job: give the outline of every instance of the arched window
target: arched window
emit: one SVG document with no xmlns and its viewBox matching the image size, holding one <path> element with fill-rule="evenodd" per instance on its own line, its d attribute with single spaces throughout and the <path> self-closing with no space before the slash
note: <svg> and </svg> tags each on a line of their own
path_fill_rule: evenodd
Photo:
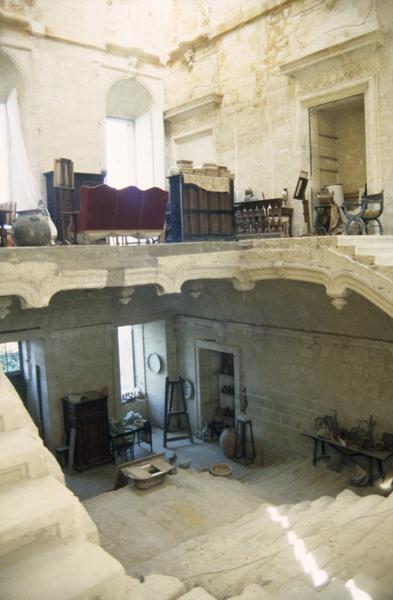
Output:
<svg viewBox="0 0 393 600">
<path fill-rule="evenodd" d="M 148 90 L 133 78 L 117 81 L 110 89 L 107 97 L 106 142 L 106 166 L 107 172 L 106 183 L 117 188 L 135 185 L 143 189 L 151 187 L 156 183 L 153 146 L 152 98 Z"/>
</svg>

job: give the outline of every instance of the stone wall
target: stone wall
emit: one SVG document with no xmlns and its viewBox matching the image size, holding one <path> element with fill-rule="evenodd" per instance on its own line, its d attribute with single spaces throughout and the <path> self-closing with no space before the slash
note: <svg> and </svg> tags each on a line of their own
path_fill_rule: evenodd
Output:
<svg viewBox="0 0 393 600">
<path fill-rule="evenodd" d="M 259 195 L 263 192 L 268 197 L 277 197 L 285 187 L 292 193 L 300 169 L 310 169 L 309 108 L 360 93 L 365 96 L 366 154 L 368 188 L 371 193 L 384 189 L 387 196 L 384 223 L 389 232 L 392 227 L 392 186 L 391 149 L 387 145 L 393 129 L 388 107 L 393 89 L 388 73 L 392 68 L 393 10 L 390 0 L 362 0 L 356 3 L 346 0 L 333 2 L 297 0 L 290 2 L 242 3 L 240 11 L 238 3 L 198 3 L 208 7 L 204 26 L 199 23 L 194 35 L 188 30 L 188 47 L 193 50 L 192 63 L 184 52 L 187 33 L 176 30 L 179 45 L 172 52 L 165 80 L 166 106 L 173 109 L 167 121 L 168 150 L 169 160 L 173 160 L 171 149 L 173 139 L 188 132 L 212 126 L 217 152 L 217 160 L 236 173 L 235 189 L 237 200 L 242 200 L 245 187 L 250 187 Z M 199 109 L 186 112 L 180 110 L 183 103 L 206 97 L 217 93 L 222 96 L 221 104 L 202 113 Z M 301 206 L 296 203 L 295 234 L 303 231 Z M 319 190 L 319 181 L 311 182 L 309 189 Z M 177 118 L 172 116 L 177 106 L 179 110 Z M 201 38 L 201 27 L 206 37 Z"/>
<path fill-rule="evenodd" d="M 175 138 L 211 131 L 219 163 L 227 165 L 236 175 L 235 187 L 237 199 L 242 200 L 245 187 L 251 186 L 256 193 L 276 198 L 284 187 L 293 190 L 299 169 L 310 169 L 308 109 L 321 103 L 361 93 L 365 96 L 366 152 L 368 188 L 370 192 L 385 190 L 386 206 L 384 218 L 387 233 L 391 230 L 393 173 L 391 154 L 392 120 L 391 116 L 393 35 L 393 10 L 390 0 L 337 0 L 333 2 L 301 0 L 275 0 L 220 3 L 209 0 L 190 2 L 179 0 L 159 4 L 153 0 L 125 3 L 121 1 L 56 2 L 42 0 L 34 2 L 5 3 L 1 23 L 0 64 L 4 77 L 0 89 L 1 99 L 15 83 L 20 94 L 24 132 L 29 156 L 36 178 L 44 189 L 41 173 L 52 169 L 54 157 L 64 156 L 73 158 L 76 171 L 99 172 L 106 167 L 104 131 L 107 92 L 120 78 L 133 77 L 147 89 L 153 98 L 152 117 L 156 148 L 155 158 L 156 182 L 165 185 L 162 114 L 164 107 L 176 114 L 166 121 L 168 165 L 174 160 Z M 296 204 L 295 234 L 303 231 L 302 208 Z M 197 109 L 184 111 L 184 103 L 206 99 Z"/>
<path fill-rule="evenodd" d="M 314 420 L 318 415 L 330 414 L 331 409 L 337 409 L 340 423 L 347 427 L 354 425 L 357 419 L 367 419 L 372 413 L 379 431 L 393 431 L 393 412 L 390 400 L 390 391 L 393 363 L 393 349 L 391 343 L 375 342 L 365 339 L 346 338 L 338 335 L 302 333 L 285 329 L 281 330 L 236 323 L 179 317 L 177 321 L 177 328 L 179 355 L 178 360 L 184 372 L 195 378 L 195 341 L 218 339 L 238 349 L 240 360 L 240 387 L 247 385 L 248 413 L 252 419 L 255 437 L 265 456 L 285 455 L 292 451 L 308 455 L 311 451 L 309 443 L 301 434 L 306 431 L 314 431 Z M 199 430 L 197 398 L 188 402 L 194 429 Z M 200 370 L 199 376 L 205 377 Z"/>
<path fill-rule="evenodd" d="M 54 3 L 49 0 L 42 0 L 35 2 L 7 3 L 2 14 L 0 44 L 0 65 L 5 76 L 0 87 L 0 102 L 17 82 L 21 107 L 22 123 L 29 157 L 35 177 L 45 195 L 42 173 L 53 169 L 54 158 L 67 157 L 73 159 L 75 171 L 98 173 L 106 167 L 105 152 L 105 125 L 107 93 L 113 84 L 121 79 L 131 77 L 146 87 L 153 99 L 152 112 L 153 127 L 157 148 L 155 159 L 156 184 L 164 185 L 162 112 L 163 108 L 162 78 L 159 63 L 162 47 L 161 11 L 152 0 L 127 3 L 117 0 L 110 2 L 91 0 L 84 2 L 72 1 Z"/>
</svg>

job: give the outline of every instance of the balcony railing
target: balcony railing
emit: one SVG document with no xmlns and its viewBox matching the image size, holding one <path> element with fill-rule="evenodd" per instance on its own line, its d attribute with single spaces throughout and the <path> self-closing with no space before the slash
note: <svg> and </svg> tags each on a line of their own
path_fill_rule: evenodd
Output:
<svg viewBox="0 0 393 600">
<path fill-rule="evenodd" d="M 235 236 L 239 238 L 264 237 L 290 237 L 292 234 L 292 223 L 293 209 L 283 205 L 283 198 L 276 198 L 274 199 L 263 199 L 238 203 L 234 205 L 234 214 Z"/>
</svg>

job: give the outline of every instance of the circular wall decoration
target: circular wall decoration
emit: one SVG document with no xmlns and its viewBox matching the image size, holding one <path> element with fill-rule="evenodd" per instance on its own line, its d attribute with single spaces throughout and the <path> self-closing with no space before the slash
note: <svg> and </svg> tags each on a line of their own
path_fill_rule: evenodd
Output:
<svg viewBox="0 0 393 600">
<path fill-rule="evenodd" d="M 150 371 L 154 373 L 159 373 L 162 367 L 162 361 L 160 357 L 157 353 L 150 353 L 147 357 L 147 365 Z"/>
<path fill-rule="evenodd" d="M 183 387 L 184 395 L 185 399 L 190 399 L 193 397 L 194 391 L 194 387 L 192 382 L 190 379 L 184 378 L 183 381 Z"/>
</svg>

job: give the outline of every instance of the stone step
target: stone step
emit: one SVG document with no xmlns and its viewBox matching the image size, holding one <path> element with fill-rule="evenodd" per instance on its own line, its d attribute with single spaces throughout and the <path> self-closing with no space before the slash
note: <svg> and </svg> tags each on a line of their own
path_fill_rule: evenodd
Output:
<svg viewBox="0 0 393 600">
<path fill-rule="evenodd" d="M 298 516 L 295 511 L 287 515 L 289 525 L 299 537 L 310 535 L 316 528 L 324 526 L 324 528 L 340 526 L 353 519 L 361 516 L 373 508 L 375 509 L 383 498 L 379 496 L 371 496 L 372 500 L 368 500 L 369 497 L 361 498 L 352 493 L 349 497 L 345 496 L 342 500 L 338 499 L 328 504 L 322 512 L 317 505 L 311 506 L 309 511 L 307 511 L 306 518 L 302 520 L 302 515 Z M 351 501 L 346 501 L 348 497 Z"/>
<path fill-rule="evenodd" d="M 272 465 L 253 470 L 245 475 L 241 480 L 245 483 L 250 484 L 255 482 L 259 483 L 263 481 L 266 482 L 270 482 L 274 479 L 291 472 L 304 463 L 309 463 L 311 459 L 306 459 L 303 457 L 292 459 Z"/>
<path fill-rule="evenodd" d="M 185 594 L 180 596 L 177 600 L 217 600 L 216 597 L 211 594 L 203 588 L 199 586 L 197 586 Z"/>
<path fill-rule="evenodd" d="M 4 485 L 27 478 L 35 478 L 43 476 L 48 472 L 44 449 L 42 442 L 34 432 L 27 426 L 16 429 L 7 430 L 0 433 L 0 486 Z"/>
<path fill-rule="evenodd" d="M 124 570 L 120 563 L 113 558 L 97 545 L 82 541 L 77 538 L 30 544 L 1 558 L 0 581 L 0 597 L 9 600 L 19 600 L 23 598 L 30 600 L 111 600 L 124 597 L 127 579 L 124 575 Z"/>
<path fill-rule="evenodd" d="M 330 579 L 324 586 L 317 588 L 313 585 L 311 579 L 305 583 L 304 578 L 296 578 L 282 584 L 277 593 L 277 600 L 353 600 L 353 596 L 345 586 L 345 582 L 338 578 Z"/>
<path fill-rule="evenodd" d="M 16 391 L 7 377 L 0 368 L 0 432 L 1 432 L 29 425 L 34 428 L 34 426 Z"/>
<path fill-rule="evenodd" d="M 94 535 L 95 526 L 78 500 L 67 488 L 51 476 L 19 482 L 0 488 L 0 555 L 6 554 L 14 549 L 30 543 L 34 540 L 38 542 L 54 538 L 63 538 L 84 531 L 89 535 Z"/>
<path fill-rule="evenodd" d="M 322 495 L 336 496 L 347 484 L 347 477 L 343 474 L 338 474 L 330 470 L 323 463 L 314 467 L 308 462 L 289 471 L 282 473 L 275 478 L 270 479 L 268 484 L 262 479 L 248 483 L 254 494 L 260 495 L 274 503 L 281 500 L 282 497 L 288 498 L 291 503 L 296 503 L 306 498 L 313 500 L 317 499 Z"/>
<path fill-rule="evenodd" d="M 277 597 L 273 595 L 261 586 L 257 584 L 251 584 L 246 587 L 240 595 L 232 596 L 227 600 L 277 600 Z"/>
<path fill-rule="evenodd" d="M 186 585 L 177 578 L 163 575 L 153 574 L 143 578 L 143 581 L 129 577 L 127 578 L 126 589 L 124 595 L 120 600 L 173 600 L 178 599 L 181 595 L 186 593 Z"/>
<path fill-rule="evenodd" d="M 376 244 L 393 245 L 393 236 L 389 235 L 385 235 L 381 236 L 377 235 L 376 236 L 356 235 L 341 235 L 336 237 L 336 242 L 337 246 L 358 246 Z"/>
<path fill-rule="evenodd" d="M 371 245 L 362 245 L 355 248 L 356 255 L 362 256 L 366 255 L 371 256 L 375 256 L 389 254 L 393 253 L 393 244 L 386 245 L 386 244 Z"/>
<path fill-rule="evenodd" d="M 380 266 L 389 267 L 393 266 L 393 252 L 385 255 L 376 254 L 374 258 L 374 263 L 376 266 Z"/>
<path fill-rule="evenodd" d="M 241 501 L 246 501 L 248 504 L 258 506 L 261 502 L 260 496 L 256 495 L 250 487 L 242 483 L 242 482 L 231 477 L 224 477 L 214 476 L 206 472 L 202 472 L 200 473 L 195 473 L 196 478 L 200 481 L 202 481 L 213 489 L 229 494 L 234 498 L 236 498 Z"/>
</svg>

